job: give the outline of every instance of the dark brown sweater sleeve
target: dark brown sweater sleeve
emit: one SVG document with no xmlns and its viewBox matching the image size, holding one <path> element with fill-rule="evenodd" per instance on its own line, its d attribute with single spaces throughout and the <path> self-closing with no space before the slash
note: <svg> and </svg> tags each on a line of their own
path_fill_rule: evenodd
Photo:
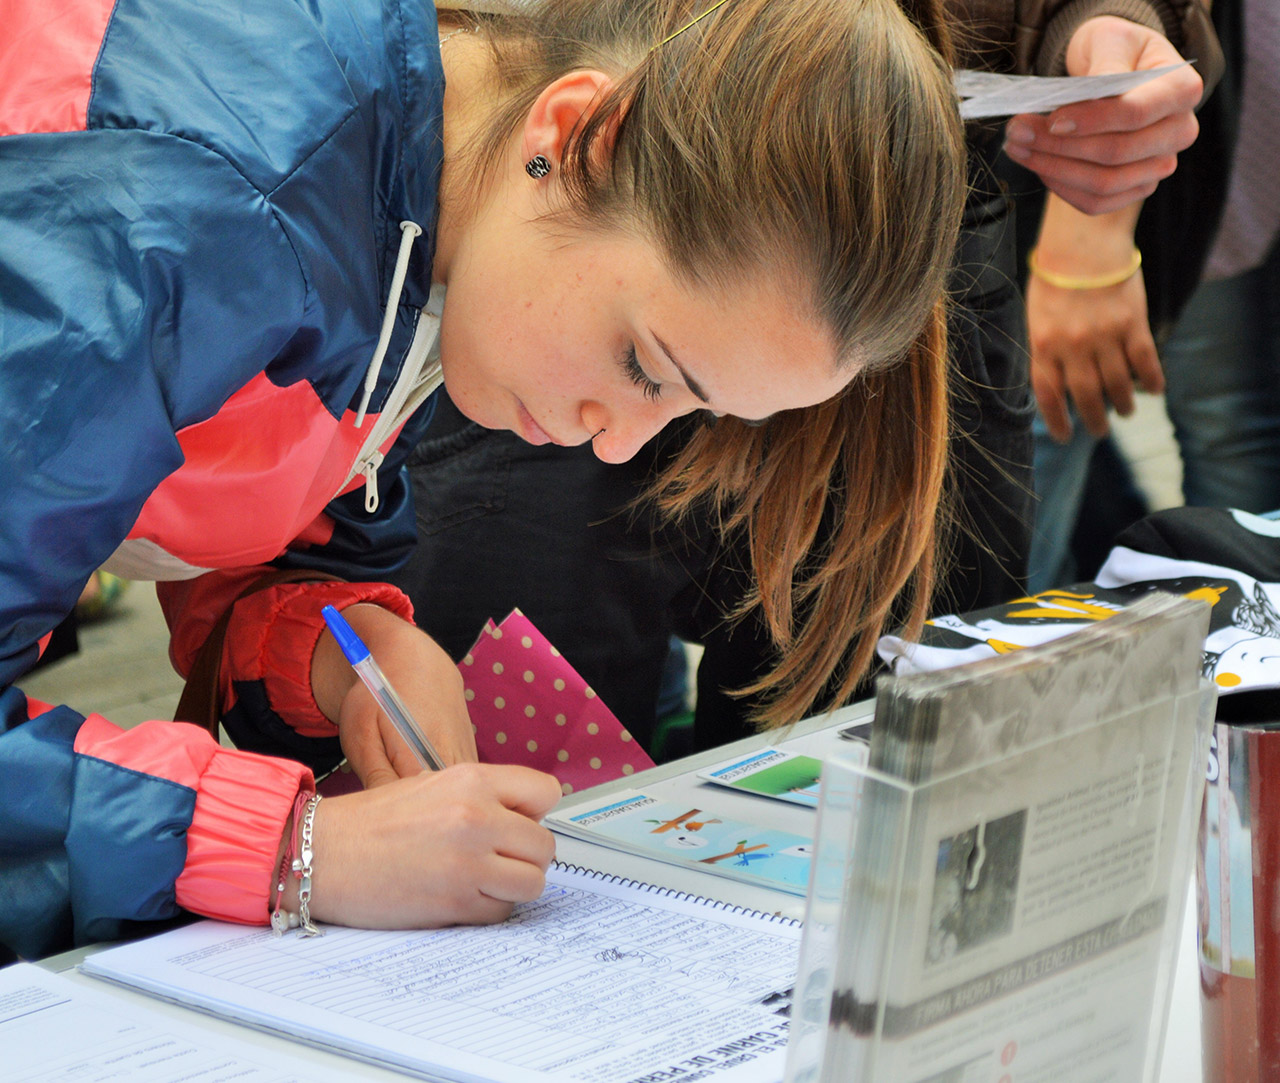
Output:
<svg viewBox="0 0 1280 1083">
<path fill-rule="evenodd" d="M 949 0 L 957 21 L 964 65 L 1042 75 L 1065 75 L 1065 55 L 1073 33 L 1088 19 L 1106 14 L 1124 18 L 1165 34 L 1183 56 L 1195 60 L 1208 94 L 1222 72 L 1222 54 L 1202 0 Z"/>
</svg>

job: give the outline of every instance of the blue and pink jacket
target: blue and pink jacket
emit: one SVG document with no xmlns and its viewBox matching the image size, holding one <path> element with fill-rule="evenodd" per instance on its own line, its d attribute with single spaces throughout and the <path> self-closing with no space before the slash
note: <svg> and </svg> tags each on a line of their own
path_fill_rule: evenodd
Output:
<svg viewBox="0 0 1280 1083">
<path fill-rule="evenodd" d="M 409 489 L 400 464 L 429 418 L 429 352 L 437 323 L 427 309 L 441 154 L 442 77 L 433 6 L 419 0 L 12 0 L 0 31 L 0 463 L 6 478 L 0 493 L 0 943 L 27 957 L 122 934 L 130 922 L 163 919 L 184 908 L 243 921 L 264 921 L 277 843 L 297 790 L 310 784 L 310 769 L 296 761 L 219 748 L 200 728 L 158 721 L 124 732 L 99 716 L 29 701 L 15 684 L 38 656 L 41 639 L 71 610 L 87 577 L 100 565 L 160 580 L 178 668 L 184 672 L 215 622 L 246 585 L 274 566 L 310 566 L 359 583 L 292 584 L 254 594 L 234 606 L 220 675 L 227 724 L 243 746 L 288 751 L 335 735 L 311 697 L 309 671 L 323 604 L 372 600 L 410 616 L 406 598 L 377 580 L 404 557 L 415 536 Z M 393 288 L 397 259 L 408 257 L 402 289 Z"/>
</svg>

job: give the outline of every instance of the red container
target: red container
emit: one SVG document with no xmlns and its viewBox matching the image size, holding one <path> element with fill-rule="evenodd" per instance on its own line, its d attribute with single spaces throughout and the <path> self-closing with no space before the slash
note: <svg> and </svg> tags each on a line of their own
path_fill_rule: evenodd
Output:
<svg viewBox="0 0 1280 1083">
<path fill-rule="evenodd" d="M 1280 1083 L 1280 793 L 1280 723 L 1229 724 L 1220 723 L 1215 726 L 1200 832 L 1197 871 L 1204 1083 Z"/>
</svg>

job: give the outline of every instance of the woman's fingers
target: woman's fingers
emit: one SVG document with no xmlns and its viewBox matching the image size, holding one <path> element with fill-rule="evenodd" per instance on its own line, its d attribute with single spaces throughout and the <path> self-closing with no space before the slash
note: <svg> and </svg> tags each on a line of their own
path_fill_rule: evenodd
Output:
<svg viewBox="0 0 1280 1083">
<path fill-rule="evenodd" d="M 502 920 L 514 902 L 535 899 L 542 891 L 546 869 L 554 855 L 554 836 L 531 817 L 545 813 L 559 797 L 559 785 L 553 777 L 522 767 L 466 764 L 391 782 L 378 788 L 322 801 L 316 814 L 313 913 L 322 920 L 372 927 L 421 927 Z"/>
</svg>

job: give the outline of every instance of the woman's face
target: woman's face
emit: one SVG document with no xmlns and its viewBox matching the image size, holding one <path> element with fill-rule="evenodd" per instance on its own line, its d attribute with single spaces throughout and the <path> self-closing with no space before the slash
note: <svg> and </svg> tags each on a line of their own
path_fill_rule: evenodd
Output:
<svg viewBox="0 0 1280 1083">
<path fill-rule="evenodd" d="M 441 343 L 443 374 L 451 398 L 465 415 L 484 427 L 511 430 L 530 443 L 577 445 L 592 439 L 596 455 L 605 462 L 624 462 L 673 418 L 702 409 L 755 421 L 780 411 L 813 405 L 837 394 L 856 373 L 852 366 L 839 367 L 832 337 L 781 279 L 748 279 L 730 292 L 675 280 L 651 244 L 628 235 L 589 233 L 566 239 L 514 212 L 483 215 L 450 254 Z"/>
</svg>

